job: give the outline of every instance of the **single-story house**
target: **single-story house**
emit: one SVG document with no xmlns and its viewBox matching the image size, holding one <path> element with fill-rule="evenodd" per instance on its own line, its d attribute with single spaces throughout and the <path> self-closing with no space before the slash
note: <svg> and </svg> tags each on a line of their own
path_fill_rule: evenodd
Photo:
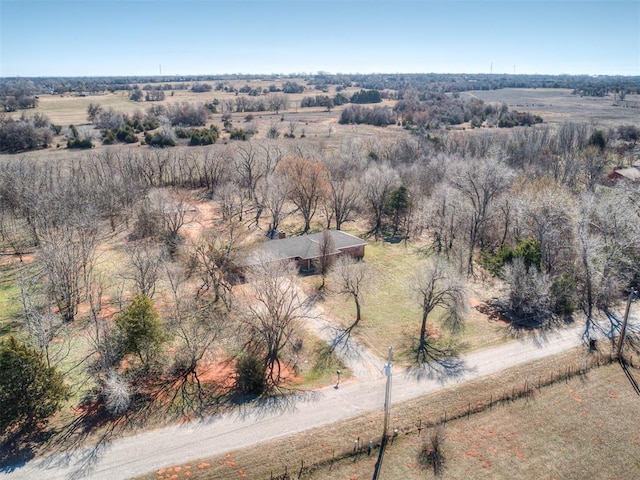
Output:
<svg viewBox="0 0 640 480">
<path fill-rule="evenodd" d="M 238 262 L 239 267 L 244 268 L 258 264 L 264 256 L 278 260 L 294 260 L 302 271 L 312 271 L 315 267 L 315 263 L 322 255 L 323 232 L 293 237 L 278 238 L 264 242 L 257 247 L 247 256 Z M 356 259 L 364 258 L 365 248 L 367 242 L 353 235 L 339 230 L 328 230 L 333 248 L 331 255 L 348 255 Z"/>
</svg>

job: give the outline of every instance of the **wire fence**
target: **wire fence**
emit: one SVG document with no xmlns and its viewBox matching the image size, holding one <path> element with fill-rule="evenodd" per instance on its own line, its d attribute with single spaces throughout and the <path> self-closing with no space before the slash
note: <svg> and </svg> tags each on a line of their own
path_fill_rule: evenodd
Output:
<svg viewBox="0 0 640 480">
<path fill-rule="evenodd" d="M 449 410 L 445 410 L 433 419 L 414 418 L 413 421 L 397 424 L 389 434 L 387 440 L 391 443 L 401 435 L 421 435 L 423 431 L 443 426 L 452 421 L 465 418 L 470 419 L 471 415 L 492 409 L 493 407 L 523 399 L 527 400 L 532 399 L 535 393 L 544 387 L 556 384 L 560 382 L 567 382 L 572 378 L 585 375 L 589 370 L 618 361 L 631 368 L 640 368 L 640 356 L 637 351 L 619 360 L 613 353 L 594 355 L 580 365 L 568 365 L 563 368 L 559 368 L 546 375 L 540 375 L 536 378 L 526 378 L 522 384 L 503 391 L 498 391 L 481 400 L 475 399 L 466 403 L 466 407 Z M 355 463 L 363 456 L 371 456 L 376 454 L 382 443 L 382 437 L 374 440 L 363 440 L 369 436 L 356 437 L 353 443 L 347 446 L 343 443 L 330 451 L 330 455 L 319 461 L 312 462 L 301 460 L 299 465 L 281 467 L 271 472 L 268 478 L 272 480 L 290 480 L 308 478 L 309 474 L 321 468 L 332 468 L 335 462 L 351 458 Z"/>
</svg>

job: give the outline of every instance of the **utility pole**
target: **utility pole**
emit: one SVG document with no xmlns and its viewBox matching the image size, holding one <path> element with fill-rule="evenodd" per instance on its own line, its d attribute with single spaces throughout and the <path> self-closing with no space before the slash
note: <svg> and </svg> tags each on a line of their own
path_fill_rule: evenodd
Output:
<svg viewBox="0 0 640 480">
<path fill-rule="evenodd" d="M 617 347 L 617 358 L 620 359 L 621 357 L 621 353 L 626 333 L 626 328 L 627 326 L 631 303 L 633 298 L 638 292 L 632 287 L 630 294 L 629 294 L 623 321 Z"/>
<path fill-rule="evenodd" d="M 378 480 L 384 456 L 388 437 L 387 435 L 388 429 L 391 398 L 392 369 L 393 352 L 393 348 L 390 346 L 388 350 L 388 361 L 384 366 L 385 376 L 387 377 L 385 394 L 384 413 L 384 426 L 380 449 L 377 461 L 374 468 L 373 480 Z"/>
<path fill-rule="evenodd" d="M 387 437 L 388 428 L 391 397 L 392 375 L 391 366 L 392 368 L 393 352 L 393 347 L 389 346 L 388 349 L 388 361 L 384 368 L 385 368 L 385 375 L 387 378 L 385 395 L 384 412 L 384 421 L 383 438 Z"/>
</svg>

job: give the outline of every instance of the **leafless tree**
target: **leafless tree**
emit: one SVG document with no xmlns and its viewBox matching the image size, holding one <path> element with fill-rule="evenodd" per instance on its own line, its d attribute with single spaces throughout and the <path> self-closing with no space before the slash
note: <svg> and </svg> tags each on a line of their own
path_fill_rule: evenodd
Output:
<svg viewBox="0 0 640 480">
<path fill-rule="evenodd" d="M 587 194 L 580 197 L 577 225 L 577 254 L 579 269 L 578 277 L 581 290 L 581 305 L 586 317 L 588 326 L 592 321 L 594 307 L 605 309 L 619 296 L 619 292 L 629 285 L 639 275 L 640 247 L 640 228 L 632 206 L 619 191 L 613 190 L 598 196 Z"/>
<path fill-rule="evenodd" d="M 165 241 L 170 255 L 174 255 L 177 251 L 177 249 L 182 240 L 179 232 L 185 224 L 188 224 L 194 221 L 196 210 L 190 200 L 188 193 L 177 191 L 170 195 L 166 191 L 159 190 L 154 192 L 153 199 L 157 209 L 161 216 L 163 223 L 163 233 L 165 237 Z"/>
<path fill-rule="evenodd" d="M 363 196 L 372 217 L 372 226 L 368 234 L 374 235 L 377 240 L 382 231 L 382 222 L 386 204 L 391 193 L 399 184 L 399 177 L 396 171 L 391 168 L 388 164 L 372 164 L 364 173 L 362 177 L 363 191 Z"/>
<path fill-rule="evenodd" d="M 586 190 L 593 193 L 597 184 L 603 180 L 608 168 L 615 162 L 609 153 L 603 152 L 596 147 L 588 147 L 579 152 L 578 157 L 580 168 L 578 175 L 579 182 L 583 185 Z"/>
<path fill-rule="evenodd" d="M 273 111 L 278 114 L 280 110 L 287 110 L 289 102 L 287 96 L 284 94 L 271 94 L 268 98 L 269 109 Z"/>
<path fill-rule="evenodd" d="M 247 299 L 245 306 L 246 310 L 245 323 L 249 340 L 248 348 L 255 350 L 262 360 L 266 373 L 267 387 L 274 388 L 279 386 L 283 378 L 282 364 L 287 351 L 291 349 L 301 321 L 305 316 L 305 308 L 303 300 L 300 295 L 297 283 L 297 267 L 293 263 L 278 261 L 274 261 L 264 256 L 259 263 L 249 271 L 247 277 L 249 284 L 252 288 L 252 297 Z"/>
<path fill-rule="evenodd" d="M 546 321 L 550 321 L 552 313 L 551 296 L 552 281 L 549 275 L 540 271 L 534 266 L 527 268 L 522 258 L 516 258 L 510 263 L 504 266 L 502 270 L 502 277 L 509 288 L 506 311 L 511 318 L 512 324 L 516 326 L 539 327 Z"/>
<path fill-rule="evenodd" d="M 208 391 L 199 376 L 204 360 L 214 360 L 214 345 L 219 338 L 225 335 L 229 324 L 226 311 L 202 298 L 192 298 L 187 288 L 187 278 L 182 270 L 173 266 L 166 271 L 171 290 L 172 300 L 168 307 L 168 327 L 175 336 L 177 346 L 169 372 L 169 381 L 164 387 L 170 399 L 169 404 L 183 413 L 201 414 L 209 404 Z"/>
<path fill-rule="evenodd" d="M 328 190 L 328 172 L 325 165 L 318 161 L 302 157 L 288 157 L 280 162 L 278 166 L 278 171 L 288 179 L 289 183 L 289 198 L 296 206 L 302 215 L 304 220 L 304 224 L 303 233 L 308 232 L 311 227 L 311 221 L 315 214 L 321 200 L 326 197 Z"/>
<path fill-rule="evenodd" d="M 160 247 L 153 243 L 148 241 L 140 241 L 133 243 L 128 250 L 128 260 L 127 270 L 122 274 L 123 278 L 134 282 L 137 291 L 136 294 L 140 294 L 152 299 L 155 293 L 159 274 L 164 258 L 164 253 Z"/>
<path fill-rule="evenodd" d="M 41 245 L 37 255 L 43 268 L 49 294 L 63 319 L 68 322 L 73 321 L 77 312 L 78 305 L 83 301 L 90 284 L 98 232 L 97 226 L 90 218 L 78 219 L 75 225 L 68 225 L 55 229 L 49 229 L 41 234 Z"/>
<path fill-rule="evenodd" d="M 231 181 L 223 184 L 217 189 L 214 198 L 219 201 L 221 209 L 222 217 L 223 221 L 227 222 L 236 220 L 242 222 L 245 208 L 246 205 L 249 201 L 243 194 L 237 183 Z"/>
<path fill-rule="evenodd" d="M 274 172 L 266 177 L 258 186 L 258 195 L 261 199 L 261 203 L 270 215 L 270 229 L 277 230 L 281 221 L 286 214 L 284 210 L 285 204 L 289 194 L 290 183 L 288 178 L 284 175 L 278 172 Z"/>
<path fill-rule="evenodd" d="M 225 305 L 229 305 L 232 282 L 236 275 L 236 262 L 239 248 L 245 234 L 245 228 L 238 222 L 232 221 L 223 226 L 203 232 L 200 238 L 190 246 L 191 263 L 192 267 L 199 277 L 201 284 L 197 291 L 196 298 L 204 297 L 207 292 L 213 295 L 212 302 L 216 303 L 221 300 Z"/>
<path fill-rule="evenodd" d="M 467 305 L 467 294 L 464 282 L 444 259 L 434 255 L 429 258 L 412 278 L 411 285 L 422 311 L 419 341 L 416 354 L 417 363 L 423 363 L 436 358 L 430 349 L 434 348 L 429 345 L 427 323 L 429 315 L 437 308 L 444 309 L 443 325 L 451 331 L 455 332 L 462 328 Z"/>
<path fill-rule="evenodd" d="M 573 210 L 574 199 L 562 186 L 555 184 L 542 184 L 519 193 L 514 203 L 515 217 L 514 225 L 512 229 L 514 239 L 534 238 L 539 244 L 541 255 L 541 269 L 548 274 L 555 275 L 569 269 L 573 261 L 574 221 L 573 223 L 574 214 Z"/>
<path fill-rule="evenodd" d="M 355 261 L 350 257 L 346 255 L 341 255 L 336 261 L 332 268 L 330 276 L 331 291 L 341 295 L 349 296 L 353 299 L 356 310 L 356 317 L 352 324 L 344 330 L 347 337 L 360 322 L 362 318 L 362 309 L 363 299 L 366 287 L 371 281 L 371 275 L 369 265 L 362 261 Z"/>
<path fill-rule="evenodd" d="M 327 275 L 329 272 L 336 259 L 336 255 L 335 244 L 329 230 L 324 230 L 321 237 L 318 248 L 319 250 L 319 256 L 314 262 L 317 273 L 321 274 L 322 283 L 319 288 L 320 290 L 324 289 Z"/>
<path fill-rule="evenodd" d="M 357 181 L 353 179 L 347 180 L 335 180 L 329 179 L 330 192 L 325 201 L 327 205 L 327 213 L 328 223 L 330 223 L 331 216 L 334 220 L 336 225 L 336 229 L 339 231 L 344 223 L 353 219 L 353 215 L 356 211 L 361 200 L 360 187 Z"/>
<path fill-rule="evenodd" d="M 499 196 L 509 188 L 514 175 L 510 168 L 495 158 L 488 158 L 479 160 L 465 162 L 459 166 L 456 173 L 452 174 L 451 185 L 460 192 L 466 203 L 466 209 L 468 213 L 467 228 L 467 244 L 468 250 L 467 267 L 469 276 L 474 274 L 473 259 L 475 249 L 482 238 L 486 226 L 493 213 L 492 207 Z"/>
</svg>

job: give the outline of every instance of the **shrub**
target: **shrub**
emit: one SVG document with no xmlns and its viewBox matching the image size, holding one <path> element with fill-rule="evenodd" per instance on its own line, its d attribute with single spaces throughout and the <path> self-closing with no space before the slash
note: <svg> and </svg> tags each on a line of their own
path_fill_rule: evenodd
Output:
<svg viewBox="0 0 640 480">
<path fill-rule="evenodd" d="M 131 93 L 130 98 L 130 100 L 138 102 L 142 100 L 143 98 L 143 93 L 141 90 L 137 89 L 136 89 Z"/>
<path fill-rule="evenodd" d="M 130 125 L 125 125 L 120 127 L 116 133 L 116 138 L 120 141 L 126 143 L 134 143 L 139 140 L 136 134 L 133 129 Z"/>
<path fill-rule="evenodd" d="M 76 138 L 67 141 L 67 148 L 72 149 L 89 149 L 94 147 L 93 141 L 89 138 L 85 137 L 86 138 Z"/>
<path fill-rule="evenodd" d="M 235 128 L 231 131 L 230 135 L 230 139 L 235 140 L 241 140 L 246 141 L 250 137 L 249 133 L 245 131 L 241 128 Z"/>
<path fill-rule="evenodd" d="M 192 86 L 191 91 L 194 92 L 199 93 L 208 92 L 212 90 L 212 86 L 206 83 L 197 83 Z"/>
<path fill-rule="evenodd" d="M 239 359 L 236 365 L 236 372 L 237 378 L 236 383 L 236 387 L 239 393 L 246 395 L 260 395 L 265 392 L 267 386 L 266 379 L 266 371 L 264 366 L 259 357 L 253 354 L 246 354 Z"/>
<path fill-rule="evenodd" d="M 113 144 L 116 140 L 116 138 L 115 133 L 111 130 L 107 130 L 103 132 L 103 136 L 102 143 L 105 145 L 109 145 Z"/>
<path fill-rule="evenodd" d="M 176 144 L 175 140 L 169 135 L 165 133 L 156 132 L 155 134 L 147 133 L 145 135 L 145 142 L 150 146 L 163 148 L 166 147 L 175 146 Z"/>
<path fill-rule="evenodd" d="M 539 242 L 533 239 L 526 239 L 518 243 L 516 247 L 511 247 L 507 245 L 503 245 L 496 252 L 482 252 L 480 264 L 496 277 L 504 265 L 512 263 L 516 258 L 522 258 L 525 266 L 527 270 L 533 266 L 539 270 L 542 256 Z"/>
</svg>

